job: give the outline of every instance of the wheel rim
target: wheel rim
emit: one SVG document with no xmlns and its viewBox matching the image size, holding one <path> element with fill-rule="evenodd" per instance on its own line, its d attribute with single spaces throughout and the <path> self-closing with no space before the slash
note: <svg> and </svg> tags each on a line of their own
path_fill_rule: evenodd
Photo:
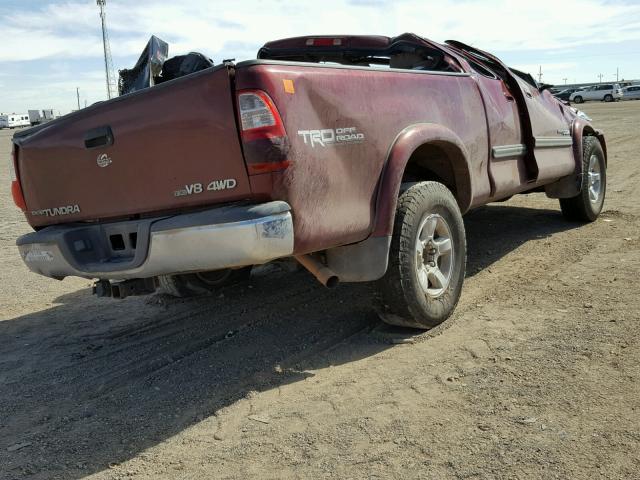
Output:
<svg viewBox="0 0 640 480">
<path fill-rule="evenodd" d="M 598 156 L 594 154 L 595 155 L 591 155 L 589 162 L 588 175 L 588 187 L 589 199 L 592 204 L 596 204 L 600 199 L 602 191 L 601 171 L 600 162 Z"/>
<path fill-rule="evenodd" d="M 443 217 L 437 214 L 430 214 L 423 219 L 418 230 L 416 241 L 416 266 L 418 282 L 424 294 L 432 298 L 437 298 L 445 292 L 450 283 L 453 272 L 454 258 L 454 248 L 451 230 Z"/>
</svg>

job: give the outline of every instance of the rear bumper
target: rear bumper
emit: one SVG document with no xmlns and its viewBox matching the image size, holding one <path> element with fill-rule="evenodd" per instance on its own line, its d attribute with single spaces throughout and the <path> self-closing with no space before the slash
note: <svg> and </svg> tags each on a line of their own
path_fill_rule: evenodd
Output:
<svg viewBox="0 0 640 480">
<path fill-rule="evenodd" d="M 17 242 L 21 256 L 30 270 L 45 276 L 60 279 L 69 276 L 118 280 L 123 279 L 152 277 L 158 275 L 212 270 L 265 263 L 271 260 L 291 255 L 293 251 L 293 225 L 289 204 L 277 201 L 254 206 L 225 206 L 195 213 L 105 224 L 74 224 L 50 227 L 20 237 Z"/>
</svg>

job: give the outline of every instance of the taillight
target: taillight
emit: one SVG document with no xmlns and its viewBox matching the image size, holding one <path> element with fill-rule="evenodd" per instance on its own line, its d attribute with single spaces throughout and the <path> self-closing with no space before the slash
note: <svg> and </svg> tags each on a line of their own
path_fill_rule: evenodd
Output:
<svg viewBox="0 0 640 480">
<path fill-rule="evenodd" d="M 243 140 L 253 140 L 259 138 L 269 138 L 275 136 L 286 136 L 280 116 L 270 97 L 264 92 L 256 90 L 244 91 L 238 94 L 238 100 Z"/>
<path fill-rule="evenodd" d="M 27 211 L 26 204 L 20 183 L 18 179 L 17 172 L 17 150 L 14 144 L 12 150 L 12 157 L 10 161 L 11 190 L 12 195 L 15 205 L 23 211 Z"/>
<path fill-rule="evenodd" d="M 289 163 L 287 157 L 289 146 L 288 138 L 278 111 L 272 100 L 265 92 L 258 90 L 243 90 L 238 93 L 238 110 L 240 118 L 241 137 L 243 142 L 243 149 L 249 174 L 256 174 L 282 170 L 288 167 Z"/>
<path fill-rule="evenodd" d="M 306 40 L 306 46 L 342 46 L 342 38 L 337 38 L 329 37 L 331 38 L 324 37 L 322 38 L 310 38 Z"/>
</svg>

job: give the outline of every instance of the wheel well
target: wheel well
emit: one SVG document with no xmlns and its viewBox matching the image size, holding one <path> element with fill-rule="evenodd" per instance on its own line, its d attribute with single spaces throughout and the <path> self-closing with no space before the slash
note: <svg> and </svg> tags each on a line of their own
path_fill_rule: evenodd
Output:
<svg viewBox="0 0 640 480">
<path fill-rule="evenodd" d="M 471 198 L 469 173 L 462 152 L 454 145 L 443 142 L 434 142 L 421 145 L 413 152 L 408 161 L 403 174 L 402 182 L 435 181 L 442 183 L 452 192 L 463 212 L 467 211 Z"/>
<path fill-rule="evenodd" d="M 605 159 L 605 166 L 607 165 L 608 161 L 606 141 L 605 142 L 604 136 L 601 132 L 594 130 L 591 126 L 587 125 L 583 128 L 582 137 L 583 138 L 586 136 L 593 136 L 597 138 L 603 150 L 604 155 Z"/>
</svg>

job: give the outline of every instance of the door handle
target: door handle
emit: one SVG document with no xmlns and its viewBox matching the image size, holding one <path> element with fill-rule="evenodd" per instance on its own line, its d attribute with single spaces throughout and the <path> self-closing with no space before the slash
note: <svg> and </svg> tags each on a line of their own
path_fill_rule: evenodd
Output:
<svg viewBox="0 0 640 480">
<path fill-rule="evenodd" d="M 89 149 L 108 146 L 112 145 L 114 142 L 114 138 L 113 133 L 110 126 L 105 126 L 96 128 L 90 130 L 85 133 L 84 140 L 85 148 Z"/>
<path fill-rule="evenodd" d="M 515 100 L 513 96 L 509 93 L 505 92 L 503 92 L 504 96 L 505 97 L 507 101 L 513 101 Z"/>
<path fill-rule="evenodd" d="M 525 90 L 524 94 L 525 92 L 525 94 L 528 98 L 532 98 L 533 94 L 532 96 L 531 92 Z"/>
</svg>

